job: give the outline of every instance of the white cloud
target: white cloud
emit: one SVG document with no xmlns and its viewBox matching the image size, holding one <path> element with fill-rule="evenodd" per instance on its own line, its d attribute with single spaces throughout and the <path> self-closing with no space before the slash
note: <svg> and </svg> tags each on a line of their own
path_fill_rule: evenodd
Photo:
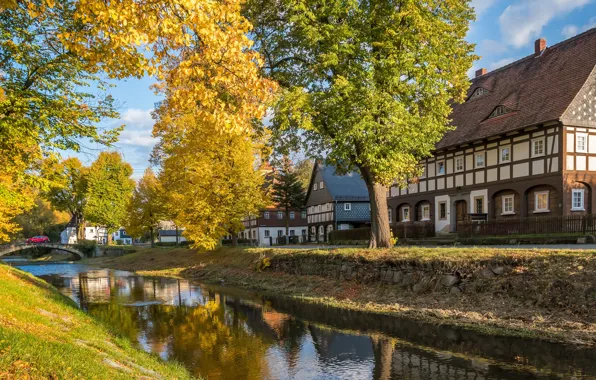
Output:
<svg viewBox="0 0 596 380">
<path fill-rule="evenodd" d="M 151 147 L 157 142 L 152 136 L 152 131 L 154 122 L 151 116 L 152 109 L 146 110 L 131 108 L 123 112 L 119 121 L 114 124 L 118 125 L 125 124 L 124 130 L 121 132 L 119 142 L 120 144 L 138 146 Z"/>
<path fill-rule="evenodd" d="M 504 42 L 515 47 L 520 47 L 539 37 L 543 27 L 549 23 L 554 18 L 563 16 L 593 1 L 594 0 L 518 0 L 515 4 L 508 6 L 499 18 L 500 27 Z"/>
<path fill-rule="evenodd" d="M 489 65 L 489 70 L 492 71 L 507 65 L 515 61 L 517 59 L 512 57 L 507 57 L 495 62 L 491 63 L 490 67 Z"/>
<path fill-rule="evenodd" d="M 498 0 L 472 0 L 471 3 L 472 6 L 475 10 L 477 17 L 479 17 L 486 11 L 494 5 Z"/>
<path fill-rule="evenodd" d="M 563 28 L 562 33 L 563 37 L 568 38 L 570 38 L 576 35 L 584 32 L 590 29 L 595 28 L 596 28 L 596 17 L 593 17 L 588 21 L 589 22 L 581 27 L 579 27 L 575 25 L 567 25 Z"/>
</svg>

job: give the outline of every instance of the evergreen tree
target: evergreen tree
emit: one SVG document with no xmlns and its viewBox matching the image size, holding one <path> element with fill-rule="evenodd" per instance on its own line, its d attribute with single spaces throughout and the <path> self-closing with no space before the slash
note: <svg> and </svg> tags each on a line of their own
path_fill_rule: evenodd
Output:
<svg viewBox="0 0 596 380">
<path fill-rule="evenodd" d="M 298 210 L 302 208 L 306 199 L 306 195 L 300 179 L 295 171 L 289 158 L 284 157 L 279 171 L 277 171 L 274 177 L 274 182 L 272 186 L 272 200 L 285 211 L 284 215 L 286 231 L 286 236 L 289 236 L 289 214 L 290 210 Z"/>
</svg>

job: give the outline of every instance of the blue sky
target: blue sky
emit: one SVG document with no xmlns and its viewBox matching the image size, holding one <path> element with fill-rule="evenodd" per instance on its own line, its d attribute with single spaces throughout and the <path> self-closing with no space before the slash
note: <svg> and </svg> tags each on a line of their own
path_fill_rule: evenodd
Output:
<svg viewBox="0 0 596 380">
<path fill-rule="evenodd" d="M 476 44 L 476 53 L 482 57 L 469 72 L 470 77 L 476 69 L 485 68 L 491 71 L 533 53 L 534 41 L 538 38 L 546 38 L 549 46 L 571 37 L 596 26 L 596 0 L 471 0 L 477 12 L 477 20 L 472 24 L 467 40 Z M 161 99 L 148 88 L 153 82 L 149 77 L 142 80 L 130 80 L 114 82 L 115 86 L 111 92 L 121 105 L 120 109 L 121 119 L 103 122 L 104 126 L 126 125 L 119 142 L 115 147 L 133 167 L 135 180 L 140 178 L 148 164 L 149 155 L 155 142 L 151 136 L 152 125 L 151 112 L 156 102 Z M 76 155 L 88 164 L 94 160 L 101 147 L 86 145 L 84 152 L 70 155 Z"/>
</svg>

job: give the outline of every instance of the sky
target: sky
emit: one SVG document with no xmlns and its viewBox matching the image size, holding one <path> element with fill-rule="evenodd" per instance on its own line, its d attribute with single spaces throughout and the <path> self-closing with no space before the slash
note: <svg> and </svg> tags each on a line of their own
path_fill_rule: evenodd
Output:
<svg viewBox="0 0 596 380">
<path fill-rule="evenodd" d="M 476 21 L 472 23 L 467 39 L 476 45 L 476 54 L 482 57 L 475 63 L 468 74 L 471 78 L 476 69 L 485 68 L 490 71 L 508 64 L 533 53 L 534 41 L 539 38 L 546 38 L 548 47 L 590 29 L 596 27 L 596 0 L 471 0 L 477 15 Z M 138 179 L 149 165 L 149 156 L 155 141 L 151 136 L 153 122 L 150 114 L 156 104 L 161 98 L 153 93 L 149 88 L 153 81 L 150 77 L 140 80 L 132 79 L 113 82 L 114 86 L 110 92 L 119 102 L 120 119 L 102 122 L 102 127 L 126 125 L 114 149 L 122 153 L 125 160 L 131 164 L 134 170 L 133 178 Z M 77 156 L 86 164 L 90 164 L 103 148 L 96 145 L 86 145 L 81 153 L 67 152 L 66 156 Z"/>
</svg>

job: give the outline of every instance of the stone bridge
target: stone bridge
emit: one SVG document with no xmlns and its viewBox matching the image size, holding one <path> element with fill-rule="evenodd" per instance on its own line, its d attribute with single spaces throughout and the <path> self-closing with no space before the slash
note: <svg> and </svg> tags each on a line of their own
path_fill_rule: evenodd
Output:
<svg viewBox="0 0 596 380">
<path fill-rule="evenodd" d="M 76 255 L 81 259 L 86 256 L 72 245 L 49 243 L 28 244 L 22 243 L 18 243 L 16 244 L 10 244 L 0 245 L 0 257 L 19 251 L 23 250 L 41 248 L 46 248 L 53 249 L 70 253 Z"/>
</svg>

